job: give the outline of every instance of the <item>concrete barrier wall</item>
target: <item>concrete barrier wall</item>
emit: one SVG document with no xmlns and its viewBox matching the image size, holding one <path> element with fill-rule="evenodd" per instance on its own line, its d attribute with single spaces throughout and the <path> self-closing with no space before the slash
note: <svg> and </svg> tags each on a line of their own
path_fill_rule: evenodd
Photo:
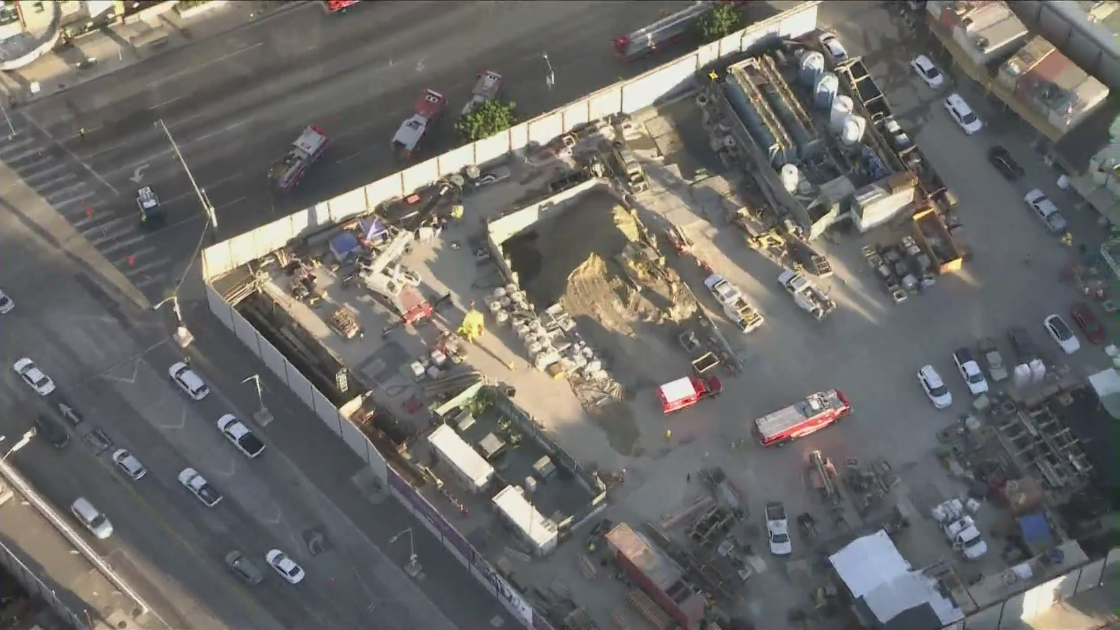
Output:
<svg viewBox="0 0 1120 630">
<path fill-rule="evenodd" d="M 1065 574 L 1009 596 L 1003 601 L 968 615 L 964 620 L 945 626 L 941 630 L 1014 630 L 1028 625 L 1032 618 L 1045 613 L 1055 606 L 1078 594 L 1104 587 L 1115 591 L 1120 581 L 1120 549 L 1113 549 L 1106 558 L 1075 568 Z M 1061 630 L 1096 630 L 1096 626 L 1077 626 Z M 1085 617 L 1086 623 L 1096 623 L 1092 619 Z"/>
<path fill-rule="evenodd" d="M 693 73 L 721 57 L 736 54 L 776 37 L 796 37 L 815 29 L 819 1 L 814 1 L 749 27 L 724 39 L 701 47 L 692 53 L 625 82 L 613 85 L 491 137 L 463 146 L 326 202 L 294 214 L 253 232 L 207 248 L 202 254 L 204 278 L 212 279 L 276 250 L 308 229 L 369 211 L 384 201 L 406 194 L 450 174 L 458 172 L 467 164 L 484 164 L 524 148 L 531 142 L 542 143 L 596 119 L 620 113 L 631 113 L 690 87 Z"/>
<path fill-rule="evenodd" d="M 630 80 L 604 89 L 491 137 L 472 143 L 270 224 L 250 233 L 206 248 L 202 254 L 202 275 L 207 282 L 286 245 L 290 240 L 330 222 L 337 222 L 373 209 L 380 203 L 405 194 L 460 170 L 468 164 L 484 164 L 525 148 L 531 142 L 543 144 L 562 133 L 572 131 L 593 120 L 620 113 L 630 113 L 670 97 L 692 86 L 694 73 L 720 57 L 739 53 L 746 47 L 778 35 L 796 37 L 815 29 L 818 0 L 760 23 Z M 285 358 L 283 371 L 270 366 L 351 449 L 368 461 L 376 476 L 406 508 L 418 518 L 527 629 L 547 630 L 551 626 L 465 539 L 451 523 L 390 468 L 366 437 L 335 409 L 338 425 L 330 426 L 331 414 L 322 409 L 326 400 Z M 243 331 L 242 318 L 208 283 L 206 296 L 212 312 L 258 355 L 275 364 L 274 351 L 262 349 L 267 341 Z M 490 225 L 488 242 L 494 248 L 493 237 L 502 234 L 501 241 L 530 225 L 559 200 L 554 198 L 520 212 L 526 213 L 516 218 L 504 217 Z M 601 182 L 593 181 L 573 188 L 572 196 L 579 193 Z"/>
<path fill-rule="evenodd" d="M 591 189 L 604 184 L 603 180 L 594 178 L 521 209 L 511 212 L 491 222 L 487 227 L 488 234 L 495 244 L 499 245 L 547 216 L 563 209 L 566 201 L 578 196 Z"/>
</svg>

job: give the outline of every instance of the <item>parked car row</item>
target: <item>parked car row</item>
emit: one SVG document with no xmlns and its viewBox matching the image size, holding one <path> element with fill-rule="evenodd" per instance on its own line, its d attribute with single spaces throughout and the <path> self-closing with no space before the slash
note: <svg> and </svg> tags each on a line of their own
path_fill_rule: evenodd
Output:
<svg viewBox="0 0 1120 630">
<path fill-rule="evenodd" d="M 989 392 L 988 378 L 997 383 L 1009 379 L 1008 367 L 992 338 L 986 337 L 977 340 L 975 353 L 969 347 L 961 347 L 953 352 L 954 365 L 972 395 L 978 396 Z M 942 378 L 932 365 L 925 365 L 918 370 L 917 377 L 924 392 L 937 409 L 945 409 L 952 405 L 952 396 Z M 1073 330 L 1060 314 L 1051 314 L 1044 319 L 1043 327 L 1050 337 L 1066 355 L 1074 354 L 1081 348 L 1080 342 Z M 1096 345 L 1104 344 L 1107 336 L 1102 325 L 1087 303 L 1077 302 L 1070 308 L 1070 316 L 1090 342 Z M 1008 329 L 1008 338 L 1020 364 L 1041 358 L 1042 353 L 1024 326 L 1013 326 Z"/>
<path fill-rule="evenodd" d="M 252 460 L 258 457 L 267 449 L 265 443 L 234 415 L 226 413 L 217 420 L 217 428 L 226 439 L 245 456 Z M 79 497 L 70 505 L 72 515 L 95 537 L 102 540 L 111 537 L 113 528 L 108 516 L 101 512 L 86 497 Z M 179 473 L 177 481 L 207 507 L 216 507 L 224 496 L 196 470 L 188 466 Z M 179 362 L 169 367 L 168 374 L 172 382 L 194 401 L 201 401 L 210 394 L 210 387 L 184 362 Z M 52 379 L 30 358 L 22 358 L 13 363 L 13 368 L 22 381 L 42 397 L 52 396 L 57 388 Z M 46 414 L 39 414 L 34 421 L 34 435 L 60 450 L 68 446 L 71 437 L 63 425 Z M 299 565 L 279 549 L 272 549 L 265 556 L 265 560 L 287 583 L 296 584 L 304 579 L 305 573 Z M 119 448 L 112 453 L 111 460 L 116 468 L 131 481 L 140 482 L 149 472 L 139 458 L 127 449 Z M 251 585 L 260 583 L 263 577 L 240 552 L 233 551 L 224 560 L 232 572 Z M 95 453 L 105 452 L 113 444 L 99 428 L 82 439 L 92 444 Z M 61 399 L 57 405 L 63 417 L 76 426 L 83 422 L 83 417 L 71 406 Z M 0 291 L 0 315 L 10 312 L 14 306 L 10 298 Z"/>
</svg>

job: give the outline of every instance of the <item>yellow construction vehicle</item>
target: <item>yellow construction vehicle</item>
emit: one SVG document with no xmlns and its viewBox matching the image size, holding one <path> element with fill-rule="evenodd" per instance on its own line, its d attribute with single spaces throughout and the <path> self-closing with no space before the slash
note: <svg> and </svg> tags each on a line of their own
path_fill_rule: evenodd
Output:
<svg viewBox="0 0 1120 630">
<path fill-rule="evenodd" d="M 473 343 L 482 336 L 484 329 L 484 317 L 482 313 L 474 308 L 474 302 L 471 302 L 470 308 L 465 315 L 463 321 L 457 331 L 458 336 L 468 342 Z"/>
</svg>

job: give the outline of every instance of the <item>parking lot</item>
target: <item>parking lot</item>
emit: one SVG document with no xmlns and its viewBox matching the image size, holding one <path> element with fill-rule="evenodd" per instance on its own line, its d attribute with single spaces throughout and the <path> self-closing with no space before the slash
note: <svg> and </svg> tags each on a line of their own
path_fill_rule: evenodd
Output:
<svg viewBox="0 0 1120 630">
<path fill-rule="evenodd" d="M 993 336 L 1008 363 L 1014 356 L 1006 335 L 1009 325 L 1024 325 L 1049 359 L 1083 377 L 1109 365 L 1103 351 L 1082 339 L 1082 351 L 1067 358 L 1043 330 L 1042 320 L 1052 312 L 1066 315 L 1071 304 L 1085 298 L 1058 275 L 1071 253 L 1025 208 L 1023 194 L 1039 187 L 1057 202 L 1069 220 L 1075 242 L 1097 247 L 1096 213 L 1076 208 L 1070 195 L 1056 188 L 1057 175 L 1031 146 L 1031 134 L 1014 125 L 996 124 L 967 137 L 945 112 L 940 100 L 957 90 L 986 121 L 998 120 L 981 96 L 951 80 L 936 92 L 917 79 L 906 63 L 910 57 L 924 52 L 919 39 L 900 38 L 896 16 L 880 8 L 861 12 L 860 33 L 838 24 L 836 31 L 852 53 L 864 55 L 898 117 L 959 201 L 958 209 L 973 256 L 961 272 L 939 278 L 935 286 L 899 305 L 893 304 L 873 277 L 860 252 L 864 245 L 898 239 L 887 227 L 869 233 L 829 235 L 822 246 L 836 274 L 820 282 L 839 306 L 824 322 L 813 322 L 777 285 L 778 266 L 744 246 L 743 236 L 728 224 L 710 223 L 701 208 L 685 227 L 700 257 L 744 291 L 766 317 L 766 325 L 746 338 L 727 326 L 725 332 L 746 366 L 741 376 L 724 378 L 724 396 L 666 418 L 658 410 L 652 387 L 636 391 L 630 407 L 639 430 L 638 447 L 624 456 L 599 437 L 603 433 L 579 410 L 565 386 L 523 368 L 500 376 L 519 385 L 519 402 L 550 429 L 576 457 L 606 469 L 627 471 L 625 485 L 614 490 L 609 517 L 616 521 L 661 523 L 707 492 L 699 483 L 699 469 L 720 466 L 747 496 L 752 519 L 760 525 L 766 500 L 783 500 L 790 514 L 822 509 L 804 475 L 808 452 L 819 450 L 839 465 L 850 457 L 866 462 L 885 457 L 902 480 L 893 497 L 915 526 L 899 539 L 899 548 L 915 568 L 955 557 L 927 512 L 939 501 L 964 495 L 964 485 L 950 479 L 935 456 L 936 435 L 968 410 L 972 397 L 953 364 L 952 351 Z M 842 389 L 853 403 L 854 414 L 840 425 L 778 450 L 732 450 L 731 442 L 745 436 L 753 419 L 797 401 L 810 393 L 833 388 Z M 766 628 L 783 622 L 788 609 L 805 605 L 801 576 L 785 562 L 760 554 L 744 608 Z M 617 606 L 618 595 L 580 576 L 573 558 L 536 569 L 522 568 L 518 575 L 535 574 L 544 586 L 562 580 L 580 602 L 598 602 L 604 611 Z M 921 390 L 914 373 L 924 364 L 934 365 L 955 398 L 952 408 L 936 411 Z M 997 144 L 1008 148 L 1028 173 L 1019 183 L 1006 183 L 986 160 L 987 149 Z M 701 272 L 684 260 L 676 267 L 710 312 L 718 308 L 704 293 Z M 964 577 L 995 573 L 1007 568 L 993 551 L 978 564 L 958 567 Z M 987 505 L 977 518 L 985 533 L 999 515 Z M 687 148 L 705 144 L 686 137 L 697 125 L 678 126 Z M 866 524 L 849 512 L 849 524 L 856 528 Z M 519 352 L 515 345 L 494 351 L 506 355 Z M 680 375 L 687 373 L 687 360 L 678 365 Z M 804 553 L 795 537 L 795 558 Z"/>
</svg>

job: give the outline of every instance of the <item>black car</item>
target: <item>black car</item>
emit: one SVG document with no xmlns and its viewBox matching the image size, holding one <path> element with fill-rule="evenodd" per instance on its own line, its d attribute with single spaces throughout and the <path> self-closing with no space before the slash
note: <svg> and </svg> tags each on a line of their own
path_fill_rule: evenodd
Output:
<svg viewBox="0 0 1120 630">
<path fill-rule="evenodd" d="M 65 429 L 58 423 L 52 419 L 44 415 L 40 415 L 35 419 L 36 434 L 41 437 L 57 449 L 65 448 L 69 443 L 69 435 Z"/>
<path fill-rule="evenodd" d="M 1019 360 L 1020 364 L 1027 363 L 1039 357 L 1039 352 L 1037 347 L 1025 328 L 1021 326 L 1011 326 L 1008 331 L 1008 336 Z"/>
<path fill-rule="evenodd" d="M 1021 166 L 1016 162 L 1007 149 L 1001 146 L 994 146 L 989 150 L 988 155 L 989 162 L 1009 181 L 1015 181 L 1026 174 Z"/>
</svg>

